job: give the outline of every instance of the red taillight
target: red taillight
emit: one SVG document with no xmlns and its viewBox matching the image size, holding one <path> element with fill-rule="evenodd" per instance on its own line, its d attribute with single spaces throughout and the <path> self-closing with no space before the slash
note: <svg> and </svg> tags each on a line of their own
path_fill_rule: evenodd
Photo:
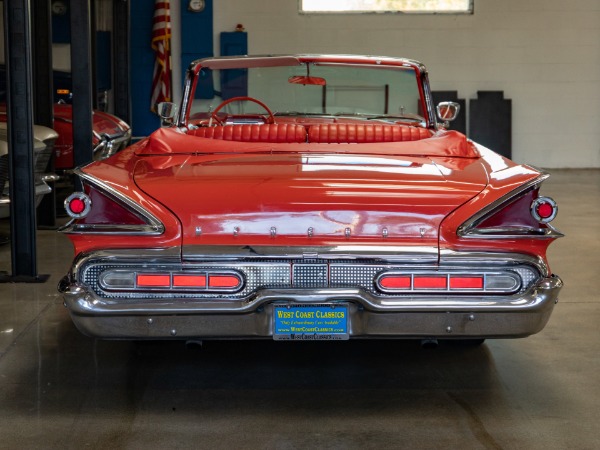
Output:
<svg viewBox="0 0 600 450">
<path fill-rule="evenodd" d="M 429 273 L 420 272 L 415 274 L 403 273 L 385 273 L 381 275 L 376 279 L 376 283 L 379 288 L 386 292 L 392 292 L 405 290 L 416 292 L 455 291 L 487 291 L 485 275 L 479 274 Z M 495 289 L 493 282 L 497 283 L 507 277 L 505 275 L 491 274 L 487 276 L 491 289 Z M 512 278 L 508 277 L 511 282 L 509 288 L 512 289 L 517 285 Z M 501 290 L 506 290 L 505 285 Z"/>
<path fill-rule="evenodd" d="M 92 202 L 90 198 L 85 194 L 81 192 L 75 192 L 65 199 L 64 204 L 67 214 L 71 217 L 75 219 L 80 219 L 86 217 L 89 213 L 91 209 Z"/>
<path fill-rule="evenodd" d="M 68 207 L 72 212 L 76 214 L 80 214 L 84 211 L 85 207 L 85 202 L 82 200 L 78 198 L 73 198 L 69 203 Z"/>
<path fill-rule="evenodd" d="M 171 276 L 168 274 L 137 274 L 136 281 L 137 287 L 165 287 L 167 288 L 171 286 Z"/>
<path fill-rule="evenodd" d="M 173 287 L 191 287 L 206 288 L 206 275 L 173 275 Z"/>
<path fill-rule="evenodd" d="M 538 204 L 537 211 L 541 218 L 547 218 L 551 216 L 553 212 L 553 209 L 551 205 L 547 203 L 543 203 L 539 205 Z"/>
<path fill-rule="evenodd" d="M 237 277 L 232 275 L 209 275 L 209 281 L 208 285 L 209 289 L 212 288 L 219 288 L 232 289 L 237 288 L 240 284 L 241 280 Z"/>
<path fill-rule="evenodd" d="M 447 289 L 447 276 L 415 276 L 413 282 L 413 289 Z"/>
<path fill-rule="evenodd" d="M 411 289 L 411 276 L 391 276 L 384 276 L 380 278 L 379 283 L 380 286 L 386 289 Z"/>
<path fill-rule="evenodd" d="M 166 272 L 159 272 L 155 273 L 147 272 L 136 272 L 119 269 L 115 271 L 109 271 L 102 276 L 102 286 L 108 290 L 132 289 L 167 290 L 176 292 L 178 291 L 185 292 L 189 291 L 200 292 L 206 291 L 221 292 L 234 292 L 240 290 L 243 286 L 243 280 L 242 276 L 231 272 L 213 272 L 209 270 L 204 273 Z M 132 283 L 135 279 L 135 285 Z"/>
<path fill-rule="evenodd" d="M 482 276 L 470 277 L 472 276 L 450 276 L 450 289 L 483 289 L 484 285 L 484 281 Z"/>
<path fill-rule="evenodd" d="M 557 206 L 555 201 L 548 197 L 538 197 L 532 202 L 530 210 L 533 217 L 542 223 L 547 223 L 551 221 L 556 217 L 557 211 Z"/>
</svg>

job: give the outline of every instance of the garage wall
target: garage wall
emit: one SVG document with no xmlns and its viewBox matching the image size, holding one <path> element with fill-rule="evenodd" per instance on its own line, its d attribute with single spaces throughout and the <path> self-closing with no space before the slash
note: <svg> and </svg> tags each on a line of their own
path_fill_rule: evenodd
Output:
<svg viewBox="0 0 600 450">
<path fill-rule="evenodd" d="M 218 47 L 220 31 L 233 31 L 237 23 L 242 23 L 249 34 L 249 53 L 351 53 L 399 56 L 421 60 L 428 66 L 433 90 L 457 90 L 462 98 L 475 98 L 477 90 L 503 90 L 513 104 L 513 160 L 548 168 L 600 167 L 600 0 L 475 0 L 474 15 L 322 15 L 299 15 L 297 0 L 262 0 L 256 3 L 245 0 L 220 0 L 214 4 L 215 43 Z"/>
</svg>

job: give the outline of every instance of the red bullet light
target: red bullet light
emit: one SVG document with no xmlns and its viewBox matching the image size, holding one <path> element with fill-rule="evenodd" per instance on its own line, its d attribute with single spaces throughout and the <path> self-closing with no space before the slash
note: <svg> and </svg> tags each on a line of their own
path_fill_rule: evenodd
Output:
<svg viewBox="0 0 600 450">
<path fill-rule="evenodd" d="M 80 192 L 75 192 L 65 199 L 64 203 L 65 209 L 68 215 L 75 219 L 80 219 L 86 217 L 90 211 L 92 203 L 90 198 L 84 193 Z"/>
<path fill-rule="evenodd" d="M 538 197 L 532 202 L 531 207 L 531 213 L 533 217 L 537 220 L 542 223 L 547 223 L 553 220 L 556 216 L 558 209 L 555 201 L 548 197 Z"/>
</svg>

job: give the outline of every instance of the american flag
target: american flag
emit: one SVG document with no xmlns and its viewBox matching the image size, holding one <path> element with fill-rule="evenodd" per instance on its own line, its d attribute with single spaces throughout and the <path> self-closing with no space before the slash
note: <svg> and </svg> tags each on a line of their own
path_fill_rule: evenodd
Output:
<svg viewBox="0 0 600 450">
<path fill-rule="evenodd" d="M 170 42 L 171 37 L 170 16 L 170 5 L 169 0 L 155 0 L 152 35 L 152 48 L 155 53 L 155 62 L 152 86 L 151 109 L 156 112 L 156 105 L 161 102 L 167 101 L 171 101 L 171 65 Z"/>
</svg>

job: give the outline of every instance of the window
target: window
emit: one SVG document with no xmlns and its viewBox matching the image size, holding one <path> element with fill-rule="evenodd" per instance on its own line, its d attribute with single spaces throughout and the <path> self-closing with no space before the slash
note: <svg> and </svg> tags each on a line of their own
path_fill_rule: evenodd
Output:
<svg viewBox="0 0 600 450">
<path fill-rule="evenodd" d="M 300 11 L 306 13 L 382 13 L 386 12 L 405 13 L 472 13 L 473 9 L 473 0 L 300 0 Z"/>
</svg>

